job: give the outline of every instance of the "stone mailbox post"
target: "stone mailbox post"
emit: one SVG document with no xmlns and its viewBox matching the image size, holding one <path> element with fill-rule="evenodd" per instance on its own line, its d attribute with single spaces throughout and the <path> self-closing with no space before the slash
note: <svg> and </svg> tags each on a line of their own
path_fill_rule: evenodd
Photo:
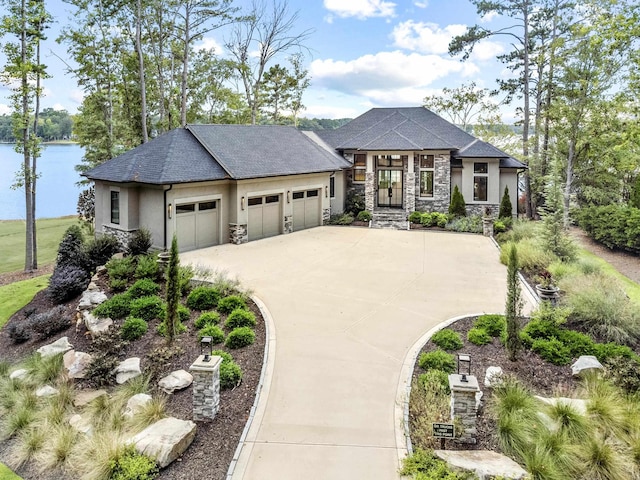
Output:
<svg viewBox="0 0 640 480">
<path fill-rule="evenodd" d="M 212 421 L 219 409 L 220 397 L 220 365 L 223 359 L 219 356 L 212 355 L 207 363 L 204 361 L 205 355 L 200 355 L 189 369 L 193 377 L 193 421 Z"/>
<path fill-rule="evenodd" d="M 477 417 L 476 400 L 476 394 L 479 390 L 478 382 L 476 377 L 471 375 L 466 376 L 466 382 L 462 380 L 464 376 L 457 374 L 450 374 L 448 378 L 451 392 L 451 417 L 453 422 L 457 418 L 462 424 L 460 437 L 456 438 L 457 443 L 476 444 L 476 421 Z"/>
</svg>

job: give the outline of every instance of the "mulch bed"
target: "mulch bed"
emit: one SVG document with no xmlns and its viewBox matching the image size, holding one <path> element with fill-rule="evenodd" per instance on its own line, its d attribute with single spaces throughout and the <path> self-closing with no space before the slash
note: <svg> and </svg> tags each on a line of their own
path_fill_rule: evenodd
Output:
<svg viewBox="0 0 640 480">
<path fill-rule="evenodd" d="M 229 352 L 242 369 L 243 377 L 240 385 L 232 389 L 221 391 L 220 408 L 213 422 L 197 422 L 197 434 L 192 444 L 183 456 L 163 470 L 158 478 L 163 479 L 224 479 L 253 404 L 262 368 L 265 343 L 265 329 L 264 320 L 257 306 L 250 300 L 249 307 L 256 316 L 257 324 L 255 328 L 256 340 L 254 344 L 237 350 L 229 350 L 221 345 L 216 345 L 213 349 L 221 349 Z M 55 307 L 44 291 L 40 291 L 32 302 L 15 314 L 0 332 L 0 350 L 4 361 L 16 362 L 31 354 L 38 348 L 64 336 L 68 337 L 75 350 L 88 352 L 90 348 L 90 339 L 84 326 L 76 327 L 75 322 L 66 330 L 47 340 L 31 340 L 22 344 L 15 345 L 8 335 L 11 324 L 23 321 L 29 312 L 40 313 Z M 186 323 L 188 331 L 178 336 L 174 343 L 182 352 L 164 362 L 158 373 L 162 376 L 179 369 L 187 370 L 201 352 L 193 321 L 199 316 L 199 312 L 192 312 L 191 321 Z M 165 340 L 157 334 L 155 329 L 159 321 L 149 322 L 149 330 L 141 339 L 128 343 L 119 357 L 119 361 L 131 357 L 140 357 L 143 372 L 150 368 L 154 361 L 153 351 L 166 345 Z M 167 414 L 180 419 L 191 420 L 193 407 L 191 387 L 168 396 Z M 31 467 L 24 467 L 15 472 L 25 479 L 52 480 L 70 480 L 75 477 L 60 470 L 42 473 Z M 12 441 L 0 442 L 0 462 L 8 462 Z M 74 319 L 79 298 L 69 302 L 66 306 L 69 317 Z M 102 273 L 97 283 L 103 289 L 106 285 L 106 273 Z M 89 388 L 86 380 L 78 380 L 77 389 Z M 119 327 L 122 320 L 115 322 Z"/>
<path fill-rule="evenodd" d="M 448 440 L 445 448 L 453 450 L 484 449 L 500 452 L 496 432 L 495 418 L 491 414 L 489 406 L 492 393 L 492 389 L 484 386 L 485 370 L 490 366 L 500 366 L 506 375 L 514 375 L 533 392 L 538 395 L 547 396 L 565 392 L 564 396 L 578 385 L 572 376 L 570 366 L 555 366 L 543 360 L 535 353 L 525 349 L 520 352 L 518 361 L 514 362 L 509 361 L 506 355 L 506 351 L 499 339 L 494 338 L 492 343 L 482 346 L 474 345 L 466 340 L 467 331 L 472 328 L 473 324 L 477 317 L 470 317 L 458 321 L 447 327 L 459 333 L 465 345 L 457 353 L 469 354 L 471 358 L 471 374 L 477 377 L 480 388 L 483 392 L 482 407 L 478 413 L 477 422 L 477 445 L 457 444 Z M 419 354 L 426 353 L 437 349 L 436 345 L 428 341 Z M 424 372 L 416 363 L 413 375 L 414 379 Z"/>
</svg>

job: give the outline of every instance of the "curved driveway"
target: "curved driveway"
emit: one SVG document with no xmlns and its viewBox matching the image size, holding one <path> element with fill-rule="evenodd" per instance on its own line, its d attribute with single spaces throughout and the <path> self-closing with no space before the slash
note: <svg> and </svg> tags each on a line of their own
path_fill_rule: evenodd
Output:
<svg viewBox="0 0 640 480">
<path fill-rule="evenodd" d="M 273 374 L 266 379 L 261 401 L 232 478 L 244 480 L 397 479 L 398 458 L 405 446 L 395 441 L 402 426 L 394 411 L 402 364 L 409 349 L 426 331 L 449 318 L 470 313 L 503 311 L 506 294 L 506 268 L 499 263 L 497 249 L 489 239 L 481 236 L 428 231 L 402 231 L 336 227 L 320 227 L 237 246 L 225 245 L 181 254 L 181 261 L 225 271 L 232 277 L 236 276 L 265 303 L 274 320 L 276 343 Z"/>
</svg>

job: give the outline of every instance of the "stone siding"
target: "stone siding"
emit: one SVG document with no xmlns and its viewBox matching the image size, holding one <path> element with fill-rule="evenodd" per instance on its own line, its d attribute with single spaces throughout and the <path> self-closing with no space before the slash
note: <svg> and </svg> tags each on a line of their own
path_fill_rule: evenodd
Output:
<svg viewBox="0 0 640 480">
<path fill-rule="evenodd" d="M 324 208 L 322 214 L 322 223 L 323 225 L 328 223 L 330 219 L 331 215 L 331 209 L 329 208 Z"/>
<path fill-rule="evenodd" d="M 107 225 L 103 225 L 103 229 L 102 233 L 106 235 L 110 235 L 115 237 L 118 241 L 120 250 L 122 251 L 126 251 L 129 240 L 137 230 L 127 231 L 112 227 Z"/>
<path fill-rule="evenodd" d="M 405 184 L 404 199 L 405 210 L 408 214 L 415 210 L 416 204 L 416 174 L 412 172 L 406 172 L 405 175 L 405 179 L 404 186 Z"/>
<path fill-rule="evenodd" d="M 414 182 L 415 200 L 415 205 L 413 209 L 407 211 L 412 211 L 416 210 L 426 212 L 434 212 L 447 213 L 450 204 L 451 184 L 451 177 L 450 156 L 445 154 L 438 154 L 434 156 L 434 195 L 432 198 L 420 197 L 420 187 L 419 160 L 417 156 L 414 160 L 415 178 Z"/>
<path fill-rule="evenodd" d="M 219 371 L 222 358 L 218 356 L 211 356 L 209 362 L 205 362 L 202 355 L 190 366 L 190 371 L 193 377 L 193 421 L 212 421 L 219 409 L 220 401 L 220 375 Z"/>
<path fill-rule="evenodd" d="M 371 212 L 375 211 L 374 210 L 376 191 L 376 172 L 366 172 L 365 187 L 365 210 Z"/>
<path fill-rule="evenodd" d="M 467 382 L 462 382 L 460 374 L 451 374 L 449 377 L 449 384 L 451 391 L 451 417 L 452 421 L 458 420 L 461 424 L 461 432 L 457 432 L 456 437 L 456 443 L 473 444 L 477 443 L 477 431 L 476 427 L 477 417 L 476 393 L 479 392 L 478 382 L 476 377 L 471 375 L 467 376 Z"/>
<path fill-rule="evenodd" d="M 284 218 L 284 229 L 283 234 L 288 234 L 293 232 L 293 216 L 291 215 L 285 215 Z"/>
<path fill-rule="evenodd" d="M 490 207 L 491 211 L 491 215 L 493 218 L 497 218 L 499 213 L 499 204 L 473 204 L 471 205 L 467 204 L 466 207 L 467 216 L 485 216 L 485 209 Z"/>
<path fill-rule="evenodd" d="M 246 224 L 241 224 L 229 223 L 229 243 L 238 245 L 248 242 L 248 230 Z"/>
</svg>

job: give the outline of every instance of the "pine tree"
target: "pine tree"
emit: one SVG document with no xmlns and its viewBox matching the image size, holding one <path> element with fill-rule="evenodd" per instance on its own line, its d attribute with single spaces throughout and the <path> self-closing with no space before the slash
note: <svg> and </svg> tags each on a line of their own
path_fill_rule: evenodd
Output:
<svg viewBox="0 0 640 480">
<path fill-rule="evenodd" d="M 501 201 L 498 218 L 512 218 L 513 213 L 513 209 L 512 204 L 510 199 L 508 186 L 505 186 L 505 189 L 503 197 Z"/>
<path fill-rule="evenodd" d="M 170 344 L 174 342 L 178 327 L 178 315 L 177 311 L 180 297 L 179 270 L 179 262 L 177 238 L 174 233 L 171 246 L 169 265 L 168 264 L 166 283 L 166 300 L 167 304 L 165 322 L 167 342 Z"/>
<path fill-rule="evenodd" d="M 457 185 L 455 185 L 450 204 L 449 209 L 449 214 L 459 217 L 466 216 L 466 204 L 464 198 L 462 194 L 459 190 Z"/>
<path fill-rule="evenodd" d="M 512 245 L 509 251 L 507 270 L 507 297 L 505 313 L 506 321 L 506 332 L 507 336 L 505 344 L 509 361 L 516 361 L 520 349 L 519 326 L 519 322 L 523 305 L 521 290 L 518 275 L 518 259 L 516 246 Z"/>
</svg>

